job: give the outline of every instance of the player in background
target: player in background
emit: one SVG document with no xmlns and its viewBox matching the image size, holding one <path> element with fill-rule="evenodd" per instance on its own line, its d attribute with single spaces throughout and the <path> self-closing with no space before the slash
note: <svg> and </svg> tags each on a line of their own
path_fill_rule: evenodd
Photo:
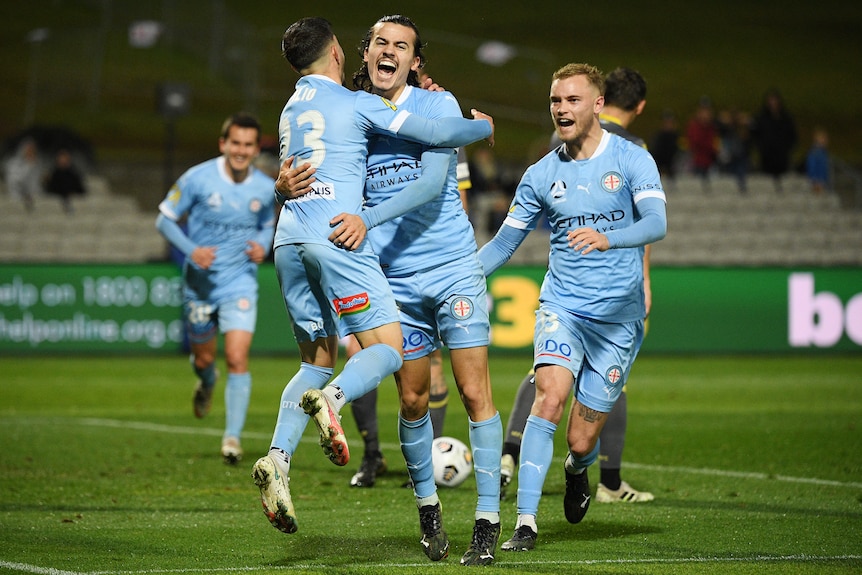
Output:
<svg viewBox="0 0 862 575">
<path fill-rule="evenodd" d="M 434 183 L 444 179 L 452 148 L 494 136 L 492 119 L 474 110 L 475 121 L 461 117 L 430 120 L 406 111 L 384 98 L 343 88 L 345 55 L 328 21 L 322 18 L 304 18 L 289 26 L 282 38 L 282 53 L 301 78 L 282 112 L 279 127 L 279 155 L 286 171 L 296 157 L 316 168 L 318 177 L 310 192 L 296 198 L 285 198 L 276 229 L 274 258 L 276 270 L 301 356 L 301 366 L 283 391 L 269 454 L 257 460 L 252 473 L 267 517 L 274 526 L 287 534 L 297 531 L 296 516 L 288 487 L 289 463 L 310 415 L 319 429 L 321 446 L 332 461 L 340 466 L 349 462 L 349 452 L 338 413 L 345 404 L 365 394 L 402 365 L 402 336 L 396 304 L 377 257 L 363 231 L 338 225 L 362 209 L 368 139 L 374 133 L 423 140 L 432 147 L 423 155 L 423 172 L 432 177 L 414 182 L 404 192 L 362 213 L 372 227 L 419 206 L 427 195 L 436 193 Z M 335 364 L 338 335 L 354 334 L 363 349 L 351 358 L 336 379 L 327 386 Z"/>
<path fill-rule="evenodd" d="M 600 479 L 595 499 L 601 503 L 621 502 L 647 502 L 655 499 L 652 493 L 635 489 L 621 479 L 621 465 L 627 425 L 627 386 L 623 386 L 620 396 L 610 413 L 600 435 L 600 449 L 599 453 Z M 627 129 L 642 112 L 646 104 L 647 84 L 643 77 L 633 69 L 620 67 L 608 73 L 605 79 L 605 105 L 599 116 L 601 127 L 646 149 L 644 140 L 630 133 Z M 534 374 L 531 370 L 520 384 L 504 437 L 503 456 L 501 460 L 501 494 L 505 489 L 513 476 L 519 456 L 522 434 L 535 397 Z M 644 287 L 646 318 L 651 311 L 650 262 L 650 245 L 644 247 Z M 551 147 L 555 148 L 562 144 L 555 131 L 551 141 Z M 648 328 L 648 318 L 645 322 L 645 334 Z"/>
<path fill-rule="evenodd" d="M 502 442 L 502 424 L 492 398 L 487 351 L 490 332 L 485 278 L 479 263 L 473 229 L 464 210 L 457 182 L 455 150 L 449 150 L 448 175 L 430 201 L 369 231 L 369 236 L 398 303 L 404 340 L 404 365 L 394 374 L 400 395 L 399 437 L 416 498 L 425 553 L 433 562 L 447 557 L 450 544 L 442 522 L 441 507 L 433 474 L 431 455 L 434 432 L 429 410 L 430 392 L 430 357 L 444 343 L 449 349 L 454 378 L 468 415 L 470 441 L 476 475 L 478 496 L 472 540 L 460 563 L 466 565 L 486 565 L 492 563 L 500 531 L 499 508 L 499 466 Z M 403 15 L 383 16 L 368 32 L 361 47 L 364 64 L 353 78 L 354 86 L 384 96 L 400 108 L 432 117 L 461 117 L 460 108 L 452 93 L 419 89 L 418 71 L 425 63 L 417 26 Z M 404 185 L 425 173 L 428 147 L 378 136 L 371 143 L 365 187 L 366 211 L 360 216 L 345 214 L 344 227 L 364 230 L 367 212 L 396 197 L 405 195 Z"/>
<path fill-rule="evenodd" d="M 578 524 L 587 512 L 591 495 L 586 470 L 597 458 L 599 437 L 608 415 L 621 392 L 642 342 L 645 311 L 643 284 L 643 246 L 662 239 L 666 232 L 665 196 L 654 160 L 645 149 L 604 130 L 598 120 L 604 104 L 604 77 L 598 69 L 587 64 L 569 64 L 554 72 L 550 90 L 550 114 L 562 144 L 527 169 L 517 188 L 508 215 L 495 237 L 479 251 L 485 272 L 490 275 L 509 259 L 526 236 L 545 215 L 551 226 L 549 266 L 542 286 L 535 330 L 534 353 L 536 397 L 523 434 L 518 480 L 518 518 L 513 536 L 501 546 L 503 550 L 527 551 L 535 547 L 538 531 L 536 517 L 544 483 L 553 455 L 554 435 L 570 395 L 574 392 L 566 433 L 569 452 L 564 465 L 566 488 L 563 505 L 567 521 Z"/>
<path fill-rule="evenodd" d="M 183 313 L 190 343 L 192 367 L 198 378 L 193 400 L 194 413 L 200 419 L 209 413 L 218 373 L 216 368 L 217 332 L 224 333 L 224 350 L 228 373 L 225 391 L 226 427 L 222 440 L 221 453 L 225 463 L 236 464 L 243 456 L 240 440 L 250 398 L 252 379 L 248 369 L 248 356 L 256 325 L 258 291 L 257 268 L 271 250 L 274 232 L 273 179 L 251 166 L 260 152 L 260 125 L 254 117 L 240 112 L 224 121 L 219 142 L 221 156 L 190 168 L 177 181 L 160 204 L 156 226 L 165 238 L 185 256 L 183 268 Z M 188 233 L 184 232 L 178 222 L 187 217 Z"/>
<path fill-rule="evenodd" d="M 356 487 L 373 487 L 377 476 L 386 472 L 387 466 L 385 458 L 380 448 L 377 418 L 377 388 L 351 403 L 351 410 L 364 444 L 364 454 L 358 471 L 351 477 L 350 485 Z M 443 368 L 442 348 L 438 348 L 429 355 L 430 369 L 430 381 L 429 410 L 435 439 L 443 435 L 443 428 L 448 402 L 448 387 Z M 457 172 L 458 187 L 465 210 L 464 194 L 470 187 L 470 177 L 466 154 L 463 147 L 458 149 Z M 349 358 L 360 348 L 354 337 L 346 339 L 345 346 Z M 412 487 L 412 481 L 408 481 L 404 487 Z"/>
</svg>

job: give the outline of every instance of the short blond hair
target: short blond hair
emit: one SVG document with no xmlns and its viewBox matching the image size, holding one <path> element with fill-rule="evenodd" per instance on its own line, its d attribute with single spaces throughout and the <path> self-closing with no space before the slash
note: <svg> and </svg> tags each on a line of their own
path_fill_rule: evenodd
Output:
<svg viewBox="0 0 862 575">
<path fill-rule="evenodd" d="M 552 77 L 552 81 L 568 78 L 574 76 L 586 76 L 589 82 L 596 87 L 601 95 L 604 95 L 605 89 L 605 77 L 602 71 L 595 66 L 584 63 L 569 63 L 556 70 Z"/>
</svg>

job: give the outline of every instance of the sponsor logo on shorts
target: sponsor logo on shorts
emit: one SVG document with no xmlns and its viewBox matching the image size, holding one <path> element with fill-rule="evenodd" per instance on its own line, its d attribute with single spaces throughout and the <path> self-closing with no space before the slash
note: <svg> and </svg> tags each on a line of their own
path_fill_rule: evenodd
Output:
<svg viewBox="0 0 862 575">
<path fill-rule="evenodd" d="M 544 357 L 549 358 L 554 358 L 569 362 L 571 361 L 572 349 L 570 345 L 564 342 L 559 342 L 552 339 L 545 339 L 536 343 L 535 355 L 536 359 Z"/>
<path fill-rule="evenodd" d="M 363 312 L 370 308 L 370 299 L 366 291 L 359 294 L 354 295 L 343 298 L 337 298 L 333 300 L 335 310 L 339 317 L 346 315 L 350 315 Z"/>
<path fill-rule="evenodd" d="M 457 297 L 450 306 L 450 313 L 454 318 L 463 320 L 470 318 L 473 314 L 474 308 L 471 300 L 465 297 Z"/>
</svg>

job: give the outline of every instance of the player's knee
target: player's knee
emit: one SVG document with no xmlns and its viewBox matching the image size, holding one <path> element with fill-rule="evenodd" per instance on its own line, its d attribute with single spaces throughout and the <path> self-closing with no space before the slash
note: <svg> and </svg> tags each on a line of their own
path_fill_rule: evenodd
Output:
<svg viewBox="0 0 862 575">
<path fill-rule="evenodd" d="M 598 453 L 595 453 L 598 440 L 598 436 L 594 436 L 578 432 L 570 431 L 567 436 L 567 440 L 571 453 L 577 458 L 582 460 Z"/>
<path fill-rule="evenodd" d="M 199 370 L 203 370 L 208 368 L 210 366 L 215 362 L 215 354 L 208 351 L 198 351 L 194 353 L 192 362 L 195 368 Z"/>
<path fill-rule="evenodd" d="M 427 394 L 419 393 L 411 389 L 402 387 L 400 391 L 400 412 L 405 419 L 412 421 L 419 420 L 428 410 L 429 399 Z"/>
<path fill-rule="evenodd" d="M 567 401 L 552 394 L 546 394 L 537 394 L 531 410 L 531 413 L 556 424 L 560 422 Z"/>
<path fill-rule="evenodd" d="M 238 351 L 226 351 L 225 357 L 229 373 L 244 373 L 248 371 L 248 358 L 245 353 Z"/>
</svg>

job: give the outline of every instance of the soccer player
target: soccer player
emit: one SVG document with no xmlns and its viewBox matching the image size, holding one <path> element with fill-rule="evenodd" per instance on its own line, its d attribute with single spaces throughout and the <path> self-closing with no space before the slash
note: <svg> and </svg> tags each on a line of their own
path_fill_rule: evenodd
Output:
<svg viewBox="0 0 862 575">
<path fill-rule="evenodd" d="M 598 119 L 604 103 L 604 77 L 596 67 L 586 64 L 567 64 L 553 74 L 550 90 L 550 114 L 562 144 L 527 169 L 520 182 L 506 219 L 496 236 L 478 252 L 486 274 L 491 274 L 507 261 L 544 214 L 551 225 L 549 266 L 541 290 L 535 331 L 534 350 L 536 397 L 523 434 L 518 480 L 518 517 L 513 537 L 501 545 L 503 550 L 529 550 L 535 547 L 538 530 L 536 519 L 541 492 L 553 454 L 553 437 L 570 394 L 575 390 L 567 425 L 568 454 L 564 466 L 566 485 L 563 508 L 568 522 L 579 523 L 587 512 L 591 496 L 586 468 L 598 457 L 598 439 L 605 422 L 624 385 L 642 341 L 645 312 L 643 282 L 643 246 L 662 239 L 666 232 L 665 196 L 654 160 L 645 149 L 602 129 Z"/>
<path fill-rule="evenodd" d="M 377 389 L 351 403 L 351 410 L 364 444 L 364 455 L 358 471 L 351 477 L 350 485 L 356 487 L 373 487 L 377 476 L 385 473 L 387 466 L 385 458 L 380 450 L 377 419 Z M 430 372 L 429 410 L 433 432 L 433 439 L 443 435 L 443 429 L 448 403 L 448 386 L 443 368 L 442 348 L 438 348 L 429 354 Z M 466 210 L 465 192 L 471 187 L 469 168 L 465 148 L 458 148 L 456 173 L 458 189 L 461 196 L 462 204 Z M 345 347 L 349 357 L 359 349 L 358 343 L 352 337 Z M 408 481 L 404 486 L 412 488 L 412 481 Z"/>
<path fill-rule="evenodd" d="M 627 422 L 627 402 L 626 385 L 610 413 L 600 435 L 599 463 L 601 476 L 596 495 L 596 500 L 603 503 L 618 502 L 647 502 L 655 499 L 652 493 L 635 489 L 622 479 L 620 474 Z M 609 72 L 605 78 L 604 108 L 598 117 L 601 127 L 646 149 L 646 143 L 627 129 L 645 107 L 647 86 L 643 77 L 635 70 L 621 67 Z M 534 373 L 530 372 L 520 384 L 504 437 L 503 456 L 501 460 L 501 494 L 505 489 L 514 473 L 520 449 L 522 434 L 535 397 Z M 651 306 L 651 296 L 649 266 L 650 245 L 644 246 L 644 280 L 645 312 L 648 319 Z M 558 147 L 561 143 L 555 132 L 552 138 L 552 147 Z"/>
<path fill-rule="evenodd" d="M 460 563 L 466 565 L 486 565 L 492 563 L 499 535 L 499 465 L 502 443 L 502 424 L 492 398 L 487 352 L 490 331 L 484 275 L 479 264 L 473 230 L 463 207 L 456 174 L 457 154 L 449 149 L 446 179 L 437 183 L 437 193 L 424 205 L 388 222 L 378 223 L 367 213 L 395 197 L 403 196 L 405 185 L 412 181 L 425 179 L 428 147 L 405 141 L 376 137 L 371 142 L 365 186 L 366 211 L 360 215 L 344 214 L 344 227 L 349 230 L 354 227 L 367 232 L 398 303 L 404 337 L 404 365 L 394 374 L 400 397 L 399 437 L 416 498 L 424 551 L 433 562 L 448 556 L 449 542 L 442 523 L 441 507 L 433 476 L 431 453 L 434 432 L 429 410 L 431 356 L 444 342 L 449 349 L 454 377 L 468 415 L 469 434 L 477 480 L 478 499 L 472 540 Z M 353 76 L 354 86 L 386 97 L 401 108 L 432 117 L 461 117 L 460 108 L 451 93 L 419 89 L 418 71 L 424 64 L 423 45 L 414 22 L 400 14 L 381 18 L 367 33 L 361 47 L 364 65 Z"/>
<path fill-rule="evenodd" d="M 210 411 L 213 391 L 218 377 L 215 362 L 217 350 L 217 330 L 224 334 L 224 350 L 228 372 L 225 394 L 226 426 L 222 441 L 221 453 L 225 463 L 236 464 L 243 456 L 240 439 L 250 398 L 252 379 L 248 369 L 248 355 L 256 325 L 258 291 L 257 268 L 270 252 L 274 236 L 273 179 L 253 167 L 252 163 L 260 152 L 260 125 L 254 117 L 240 112 L 224 121 L 219 142 L 221 156 L 190 168 L 177 181 L 160 204 L 156 227 L 170 243 L 186 256 L 183 269 L 184 287 L 183 313 L 191 347 L 192 367 L 198 378 L 193 400 L 194 414 L 201 419 Z M 187 216 L 188 233 L 184 232 L 178 222 Z"/>
<path fill-rule="evenodd" d="M 349 451 L 337 414 L 344 404 L 367 393 L 402 365 L 402 335 L 395 302 L 377 257 L 363 233 L 342 230 L 338 223 L 361 210 L 368 137 L 375 133 L 421 140 L 432 147 L 423 159 L 423 171 L 445 173 L 452 147 L 494 136 L 491 117 L 474 111 L 475 121 L 460 117 L 431 120 L 406 112 L 387 99 L 343 88 L 345 55 L 328 21 L 322 18 L 303 18 L 286 29 L 281 43 L 284 56 L 301 77 L 282 112 L 279 128 L 280 158 L 289 170 L 293 158 L 301 158 L 318 171 L 311 192 L 284 202 L 276 230 L 274 255 L 276 271 L 301 355 L 301 367 L 284 389 L 270 451 L 255 463 L 253 477 L 260 490 L 265 513 L 275 527 L 289 534 L 297 530 L 296 516 L 287 485 L 289 463 L 310 415 L 317 425 L 323 450 L 336 465 L 348 463 Z M 429 193 L 426 182 L 418 181 L 407 190 L 363 214 L 379 223 L 411 210 Z M 324 390 L 335 365 L 338 335 L 354 334 L 363 348 L 348 361 L 340 375 Z"/>
</svg>

